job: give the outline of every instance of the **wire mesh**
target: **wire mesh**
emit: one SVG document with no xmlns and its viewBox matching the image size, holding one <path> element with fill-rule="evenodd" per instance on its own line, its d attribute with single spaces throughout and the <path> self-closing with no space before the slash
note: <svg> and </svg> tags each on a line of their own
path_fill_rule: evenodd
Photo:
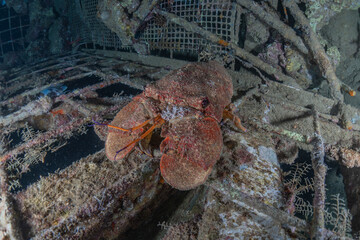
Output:
<svg viewBox="0 0 360 240">
<path fill-rule="evenodd" d="M 234 5 L 229 1 L 220 1 L 206 0 L 202 1 L 196 0 L 188 0 L 184 1 L 175 1 L 170 4 L 167 0 L 159 5 L 164 10 L 171 12 L 185 19 L 190 22 L 194 22 L 198 24 L 206 30 L 216 34 L 226 41 L 231 41 L 233 37 L 231 26 L 234 26 Z M 187 32 L 185 29 L 173 23 L 162 22 L 161 17 L 157 16 L 152 19 L 144 33 L 142 39 L 150 44 L 151 49 L 165 49 L 198 53 L 208 43 L 206 40 L 195 34 Z M 218 50 L 222 50 L 224 48 L 220 46 L 212 46 Z"/>
<path fill-rule="evenodd" d="M 195 22 L 206 30 L 216 34 L 226 41 L 236 41 L 237 36 L 235 26 L 236 4 L 228 0 L 214 1 L 216 0 L 188 0 L 172 1 L 164 0 L 159 5 L 160 9 L 171 12 L 185 19 L 190 22 Z M 209 42 L 196 34 L 188 32 L 182 27 L 168 21 L 159 15 L 154 14 L 150 21 L 146 24 L 146 28 L 139 34 L 139 41 L 147 44 L 150 50 L 166 50 L 170 52 L 191 53 L 198 54 L 207 47 L 210 46 L 212 50 L 217 52 L 226 51 L 226 47 L 216 45 Z M 109 30 L 97 17 L 97 8 L 98 0 L 77 0 L 70 16 L 74 21 L 69 21 L 74 25 L 72 29 L 79 29 L 76 34 L 80 33 L 82 39 L 86 39 L 85 43 L 92 43 L 91 47 L 121 49 L 132 47 L 123 45 L 117 35 Z M 81 21 L 75 20 L 80 17 Z"/>
<path fill-rule="evenodd" d="M 11 52 L 16 52 L 25 49 L 26 46 L 25 42 L 25 38 L 26 32 L 29 26 L 29 15 L 18 15 L 11 7 L 10 9 L 5 6 L 0 6 L 0 62 L 4 62 L 4 54 Z"/>
<path fill-rule="evenodd" d="M 120 48 L 121 44 L 120 40 L 115 33 L 110 30 L 100 21 L 96 18 L 98 0 L 78 0 L 72 2 L 72 6 L 70 9 L 70 15 L 69 15 L 73 36 L 76 39 L 80 37 L 82 40 L 82 42 L 88 43 L 92 43 L 94 46 L 97 45 L 101 47 L 111 47 L 116 49 Z"/>
</svg>

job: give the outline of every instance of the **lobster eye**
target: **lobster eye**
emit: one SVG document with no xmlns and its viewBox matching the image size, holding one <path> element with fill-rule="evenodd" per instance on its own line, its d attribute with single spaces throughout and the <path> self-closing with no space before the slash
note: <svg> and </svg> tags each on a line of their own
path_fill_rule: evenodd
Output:
<svg viewBox="0 0 360 240">
<path fill-rule="evenodd" d="M 203 99 L 201 103 L 201 107 L 204 108 L 206 108 L 210 103 L 207 97 Z"/>
</svg>

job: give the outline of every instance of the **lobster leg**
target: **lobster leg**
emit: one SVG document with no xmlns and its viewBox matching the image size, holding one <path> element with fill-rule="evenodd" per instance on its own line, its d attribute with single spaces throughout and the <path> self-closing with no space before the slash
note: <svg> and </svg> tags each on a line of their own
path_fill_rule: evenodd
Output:
<svg viewBox="0 0 360 240">
<path fill-rule="evenodd" d="M 242 126 L 240 118 L 235 115 L 234 114 L 232 110 L 231 110 L 229 106 L 225 108 L 223 112 L 223 119 L 229 119 L 234 123 L 237 128 L 242 130 L 243 132 L 247 132 L 247 130 L 246 128 Z"/>
<path fill-rule="evenodd" d="M 164 123 L 165 123 L 165 120 L 160 117 L 162 116 L 158 116 L 154 118 L 154 124 L 144 133 L 138 138 L 129 143 L 124 147 L 116 152 L 116 154 L 114 160 L 116 160 L 116 156 L 121 152 L 130 146 L 138 142 L 143 139 L 151 133 L 152 133 L 154 129 L 160 126 Z"/>
<path fill-rule="evenodd" d="M 150 122 L 153 120 L 158 123 L 159 119 L 157 118 L 153 118 L 142 102 L 142 98 L 134 98 L 134 100 L 132 101 L 119 111 L 112 122 L 107 126 L 109 126 L 109 130 L 105 145 L 105 149 L 107 157 L 112 160 L 124 158 L 129 152 L 131 152 L 138 140 L 145 137 L 143 135 L 147 128 Z"/>
<path fill-rule="evenodd" d="M 141 153 L 146 155 L 152 158 L 155 157 L 152 154 L 150 147 L 150 143 L 152 136 L 153 132 L 149 134 L 144 138 L 144 139 L 140 141 L 136 147 L 136 150 L 140 151 Z"/>
<path fill-rule="evenodd" d="M 111 125 L 110 124 L 106 124 L 106 126 L 108 126 L 110 128 L 116 129 L 127 132 L 128 131 L 133 131 L 141 128 L 148 124 L 151 120 L 152 120 L 154 119 L 149 119 L 147 120 L 141 124 L 132 128 L 128 129 L 123 128 Z"/>
</svg>

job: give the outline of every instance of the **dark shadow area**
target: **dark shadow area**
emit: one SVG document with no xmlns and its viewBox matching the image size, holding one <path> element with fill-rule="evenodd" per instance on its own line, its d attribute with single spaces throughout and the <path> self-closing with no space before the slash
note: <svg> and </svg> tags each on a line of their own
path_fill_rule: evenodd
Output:
<svg viewBox="0 0 360 240">
<path fill-rule="evenodd" d="M 30 167 L 30 172 L 24 173 L 20 179 L 21 188 L 15 190 L 18 191 L 25 189 L 29 185 L 39 180 L 41 176 L 46 176 L 58 170 L 61 170 L 69 166 L 74 162 L 80 159 L 96 152 L 104 148 L 104 144 L 97 136 L 92 128 L 89 128 L 86 134 L 80 135 L 76 135 L 69 139 L 66 145 L 55 152 L 54 153 L 50 152 L 47 153 L 44 163 L 39 163 Z"/>
<path fill-rule="evenodd" d="M 147 209 L 145 209 L 140 213 L 135 221 L 141 221 L 140 225 L 133 224 L 136 227 L 129 230 L 117 238 L 119 240 L 150 240 L 155 238 L 159 232 L 160 232 L 161 228 L 158 224 L 168 220 L 176 210 L 181 203 L 185 198 L 189 192 L 187 191 L 181 191 L 173 190 L 177 191 L 166 201 L 158 208 L 154 211 L 150 211 Z"/>
</svg>

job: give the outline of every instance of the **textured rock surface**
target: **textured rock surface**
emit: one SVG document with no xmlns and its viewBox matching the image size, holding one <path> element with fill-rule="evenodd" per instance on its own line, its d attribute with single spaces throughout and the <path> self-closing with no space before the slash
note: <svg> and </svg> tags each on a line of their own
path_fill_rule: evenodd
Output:
<svg viewBox="0 0 360 240">
<path fill-rule="evenodd" d="M 357 10 L 345 10 L 330 19 L 329 24 L 323 27 L 321 31 L 322 36 L 329 41 L 330 46 L 337 46 L 340 52 L 341 56 L 341 61 L 345 61 L 349 57 L 356 53 L 358 48 L 358 23 L 360 19 L 359 14 Z"/>
</svg>

